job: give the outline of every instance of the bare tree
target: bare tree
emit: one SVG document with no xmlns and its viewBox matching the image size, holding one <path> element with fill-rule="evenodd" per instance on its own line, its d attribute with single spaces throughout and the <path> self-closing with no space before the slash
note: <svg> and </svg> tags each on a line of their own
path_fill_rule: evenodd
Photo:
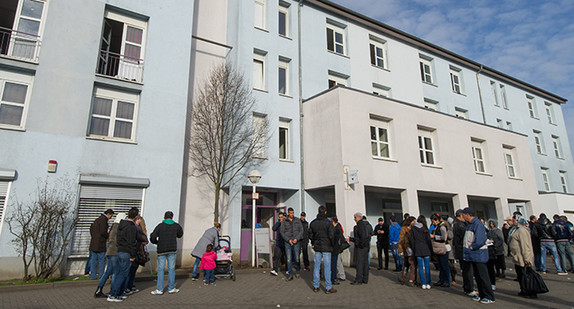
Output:
<svg viewBox="0 0 574 309">
<path fill-rule="evenodd" d="M 267 136 L 267 122 L 253 122 L 253 109 L 255 100 L 245 79 L 232 65 L 223 63 L 214 67 L 205 81 L 200 86 L 196 98 L 193 103 L 191 136 L 189 141 L 190 159 L 193 164 L 192 175 L 197 176 L 206 175 L 213 185 L 214 193 L 214 220 L 219 222 L 219 211 L 220 193 L 256 155 L 262 152 Z"/>
<path fill-rule="evenodd" d="M 70 180 L 58 179 L 51 183 L 46 179 L 38 182 L 36 195 L 28 202 L 16 201 L 14 211 L 7 220 L 10 232 L 16 237 L 12 241 L 17 251 L 22 257 L 24 268 L 24 280 L 30 280 L 29 267 L 34 266 L 34 279 L 45 279 L 51 277 L 59 267 L 64 257 L 73 230 L 78 220 L 74 211 L 75 195 Z"/>
</svg>

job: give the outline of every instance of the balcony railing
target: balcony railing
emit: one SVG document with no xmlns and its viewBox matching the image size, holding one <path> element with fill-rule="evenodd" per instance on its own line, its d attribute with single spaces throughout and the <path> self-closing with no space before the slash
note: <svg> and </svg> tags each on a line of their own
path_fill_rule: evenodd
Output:
<svg viewBox="0 0 574 309">
<path fill-rule="evenodd" d="M 13 58 L 30 61 L 37 62 L 41 43 L 39 36 L 18 31 L 2 27 L 0 27 L 0 54 Z"/>
<path fill-rule="evenodd" d="M 120 79 L 142 83 L 143 63 L 143 59 L 136 59 L 103 50 L 101 49 L 96 73 Z"/>
</svg>

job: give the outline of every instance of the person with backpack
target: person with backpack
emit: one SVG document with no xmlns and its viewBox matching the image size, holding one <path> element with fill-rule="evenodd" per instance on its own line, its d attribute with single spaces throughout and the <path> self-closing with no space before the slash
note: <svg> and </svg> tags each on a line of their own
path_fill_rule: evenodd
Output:
<svg viewBox="0 0 574 309">
<path fill-rule="evenodd" d="M 572 233 L 566 222 L 559 217 L 556 213 L 553 217 L 554 220 L 553 225 L 556 231 L 556 245 L 560 261 L 561 268 L 565 273 L 567 270 L 567 258 L 570 262 L 570 269 L 574 271 L 574 258 L 570 244 L 570 240 L 572 237 Z"/>
<path fill-rule="evenodd" d="M 356 272 L 355 281 L 351 282 L 351 285 L 359 285 L 368 283 L 369 272 L 368 257 L 370 248 L 369 244 L 372 234 L 372 228 L 368 221 L 362 219 L 363 217 L 361 213 L 358 212 L 354 214 L 354 220 L 356 224 L 354 228 L 354 236 L 348 239 L 354 242 L 356 254 Z"/>
</svg>

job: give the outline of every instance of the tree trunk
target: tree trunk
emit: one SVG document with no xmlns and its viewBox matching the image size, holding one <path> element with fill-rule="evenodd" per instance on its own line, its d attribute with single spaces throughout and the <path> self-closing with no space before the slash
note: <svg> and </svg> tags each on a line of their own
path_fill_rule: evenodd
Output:
<svg viewBox="0 0 574 309">
<path fill-rule="evenodd" d="M 219 222 L 219 200 L 221 188 L 219 183 L 215 185 L 215 191 L 214 210 L 214 222 Z"/>
</svg>

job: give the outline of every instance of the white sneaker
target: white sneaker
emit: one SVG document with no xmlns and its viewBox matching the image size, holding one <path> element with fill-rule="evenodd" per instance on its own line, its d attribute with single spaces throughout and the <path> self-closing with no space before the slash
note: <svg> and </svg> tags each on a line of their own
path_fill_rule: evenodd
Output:
<svg viewBox="0 0 574 309">
<path fill-rule="evenodd" d="M 179 289 L 175 288 L 168 291 L 169 294 L 174 294 L 179 292 Z"/>
<path fill-rule="evenodd" d="M 275 276 L 279 276 L 278 275 L 277 271 L 273 270 L 272 269 L 270 273 Z"/>
<path fill-rule="evenodd" d="M 495 291 L 496 289 L 496 285 L 491 285 L 492 290 Z"/>
<path fill-rule="evenodd" d="M 428 291 L 429 290 L 431 289 L 431 285 L 429 284 L 426 285 Z"/>
<path fill-rule="evenodd" d="M 478 292 L 477 291 L 473 291 L 466 294 L 466 295 L 470 297 L 474 297 L 478 296 Z"/>
<path fill-rule="evenodd" d="M 151 291 L 152 296 L 153 295 L 163 295 L 164 292 L 160 290 L 156 289 L 157 290 Z"/>
<path fill-rule="evenodd" d="M 110 302 L 122 302 L 123 300 L 123 299 L 116 297 L 112 296 L 108 296 L 107 301 Z"/>
</svg>

